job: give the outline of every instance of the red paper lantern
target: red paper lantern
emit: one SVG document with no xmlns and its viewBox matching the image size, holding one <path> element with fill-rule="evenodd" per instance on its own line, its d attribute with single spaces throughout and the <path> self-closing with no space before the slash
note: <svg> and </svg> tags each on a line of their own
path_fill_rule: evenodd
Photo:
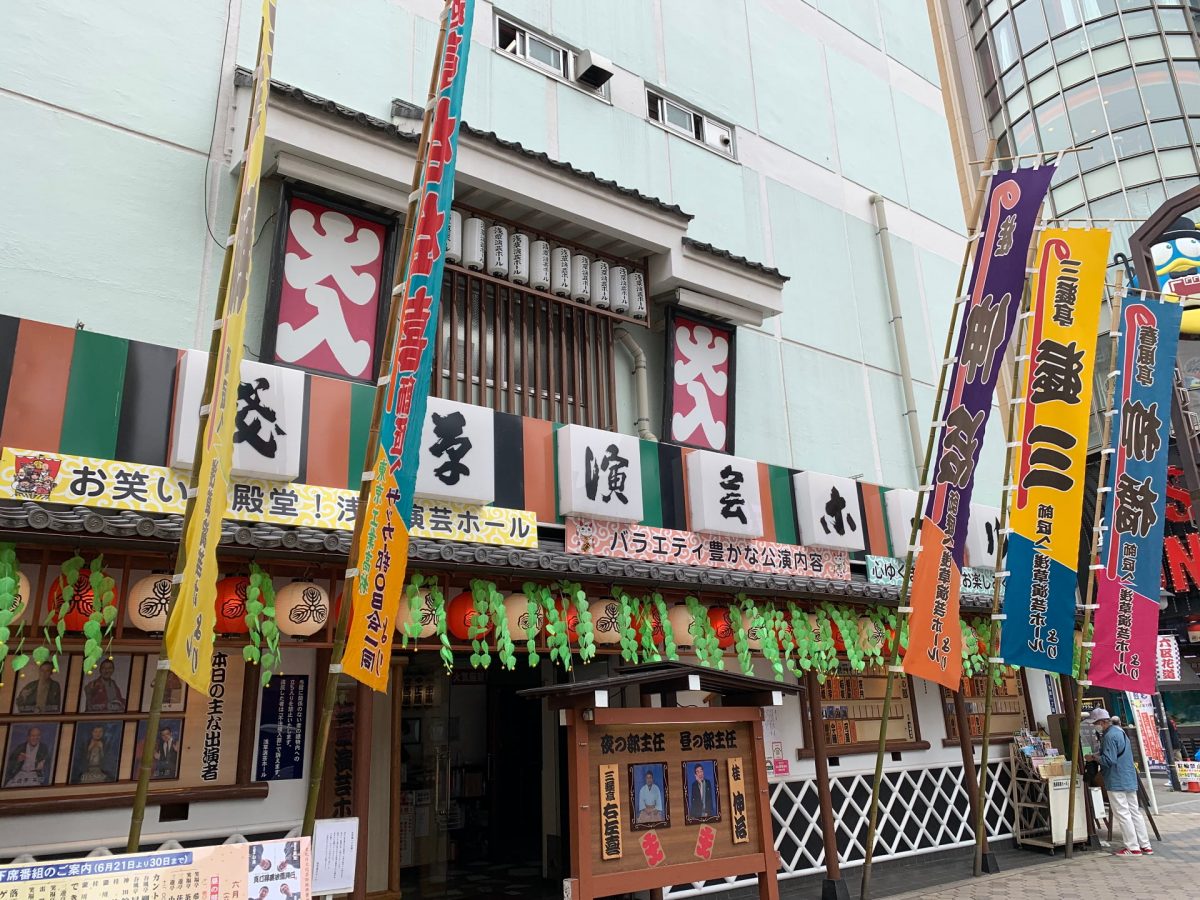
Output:
<svg viewBox="0 0 1200 900">
<path fill-rule="evenodd" d="M 556 607 L 560 620 L 566 622 L 568 640 L 572 643 L 577 643 L 578 639 L 577 629 L 580 617 L 578 610 L 574 604 L 561 598 L 556 601 Z"/>
<path fill-rule="evenodd" d="M 82 632 L 84 625 L 89 619 L 94 609 L 93 592 L 90 582 L 90 570 L 82 569 L 77 579 L 69 609 L 65 617 L 66 628 L 68 632 Z M 58 620 L 58 611 L 63 601 L 62 584 L 63 580 L 61 576 L 53 581 L 49 597 L 49 610 L 54 621 Z"/>
<path fill-rule="evenodd" d="M 665 631 L 663 622 L 659 612 L 655 609 L 650 612 L 651 631 L 653 643 L 657 646 L 665 645 Z M 642 626 L 645 616 L 643 612 L 632 617 L 631 622 L 637 641 L 641 642 Z"/>
<path fill-rule="evenodd" d="M 709 608 L 708 613 L 709 622 L 715 633 L 719 648 L 723 650 L 732 646 L 735 641 L 735 636 L 730 609 L 725 606 L 715 606 Z"/>
<path fill-rule="evenodd" d="M 460 593 L 451 600 L 446 607 L 446 624 L 448 633 L 454 638 L 463 642 L 472 640 L 472 629 L 475 623 L 476 613 L 473 594 L 467 590 Z M 489 620 L 486 633 L 481 638 L 491 634 L 492 626 Z M 479 635 L 473 639 L 480 639 Z"/>
<path fill-rule="evenodd" d="M 224 635 L 248 634 L 248 626 L 245 620 L 247 600 L 247 593 L 250 583 L 248 576 L 240 575 L 230 575 L 218 581 L 216 587 L 216 633 Z"/>
</svg>

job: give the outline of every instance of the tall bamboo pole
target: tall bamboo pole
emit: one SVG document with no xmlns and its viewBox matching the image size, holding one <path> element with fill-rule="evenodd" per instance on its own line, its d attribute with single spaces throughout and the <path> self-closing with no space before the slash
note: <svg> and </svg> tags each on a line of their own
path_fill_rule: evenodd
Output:
<svg viewBox="0 0 1200 900">
<path fill-rule="evenodd" d="M 261 154 L 251 152 L 254 143 L 263 141 L 274 42 L 275 0 L 264 0 L 260 29 L 253 96 L 243 150 L 242 172 L 234 205 L 215 311 L 216 326 L 212 330 L 189 488 L 185 506 L 167 619 L 178 613 L 181 576 L 188 564 L 188 546 L 185 538 L 197 507 L 197 499 L 205 442 L 230 294 L 243 287 L 249 278 L 249 259 L 254 240 L 259 183 L 261 172 Z M 140 758 L 126 851 L 137 852 L 140 846 L 153 762 L 154 740 L 159 728 L 168 672 L 168 631 L 164 630 L 159 652 L 146 728 L 146 737 Z M 202 640 L 212 640 L 213 635 L 205 635 Z"/>
<path fill-rule="evenodd" d="M 1089 554 L 1090 564 L 1083 606 L 1084 616 L 1078 673 L 1075 679 L 1073 704 L 1074 714 L 1071 719 L 1069 744 L 1071 751 L 1070 789 L 1064 853 L 1069 858 L 1073 855 L 1074 833 L 1074 819 L 1076 807 L 1076 780 L 1079 775 L 1081 716 L 1084 683 L 1087 678 L 1093 641 L 1089 639 L 1093 616 L 1096 574 L 1103 546 L 1104 505 L 1101 501 L 1105 491 L 1112 424 L 1114 399 L 1119 365 L 1118 351 L 1121 309 L 1124 292 L 1120 286 L 1124 274 L 1118 269 L 1117 285 L 1111 305 L 1110 324 L 1112 369 L 1109 374 L 1103 426 L 1092 538 Z"/>
<path fill-rule="evenodd" d="M 901 653 L 900 638 L 907 623 L 909 613 L 907 604 L 911 583 L 915 546 L 920 528 L 922 502 L 925 497 L 931 460 L 940 426 L 936 424 L 943 396 L 960 313 L 964 302 L 962 295 L 975 241 L 969 241 L 965 247 L 943 354 L 943 362 L 934 399 L 934 423 L 930 428 L 919 473 L 917 506 L 909 538 L 903 579 L 899 599 L 900 616 L 893 642 L 892 658 L 887 668 L 879 737 L 868 819 L 868 832 L 865 845 L 860 900 L 869 900 L 873 858 L 878 818 L 879 796 L 882 782 L 887 740 L 887 729 L 896 673 L 901 670 Z M 971 221 L 976 223 L 977 241 L 981 239 L 978 225 L 990 176 L 985 167 L 980 173 Z M 991 141 L 988 153 L 989 157 L 994 153 L 995 141 Z"/>
<path fill-rule="evenodd" d="M 390 360 L 399 331 L 400 312 L 395 299 L 406 294 L 407 269 L 418 214 L 419 192 L 427 161 L 435 98 L 438 90 L 439 63 L 443 55 L 449 22 L 451 0 L 447 0 L 443 13 L 415 163 L 409 201 L 397 264 L 397 272 L 392 293 L 393 302 L 384 343 L 384 360 Z M 351 602 L 347 591 L 338 610 L 329 667 L 325 680 L 322 705 L 313 746 L 310 776 L 302 833 L 311 836 L 315 827 L 320 790 L 324 772 L 327 747 L 348 632 Z M 374 462 L 388 386 L 386 382 L 377 385 L 363 468 L 363 472 L 369 471 Z M 358 515 L 348 557 L 352 561 L 358 559 L 367 523 L 364 516 Z M 371 481 L 363 481 L 360 486 L 359 509 L 366 510 Z"/>
</svg>

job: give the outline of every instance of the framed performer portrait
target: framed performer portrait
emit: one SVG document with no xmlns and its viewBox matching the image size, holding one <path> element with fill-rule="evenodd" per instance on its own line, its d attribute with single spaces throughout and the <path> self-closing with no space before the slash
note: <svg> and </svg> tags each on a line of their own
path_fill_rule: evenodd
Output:
<svg viewBox="0 0 1200 900">
<path fill-rule="evenodd" d="M 183 719 L 175 718 L 162 718 L 159 723 L 158 732 L 153 741 L 153 753 L 150 776 L 152 780 L 170 780 L 178 778 L 182 747 Z M 131 779 L 137 779 L 146 737 L 147 721 L 140 721 L 137 726 L 135 748 L 133 758 Z"/>
<path fill-rule="evenodd" d="M 56 723 L 40 722 L 20 722 L 9 725 L 7 744 L 4 755 L 2 778 L 0 784 L 3 788 L 42 787 L 50 785 L 53 780 L 60 725 Z"/>
<path fill-rule="evenodd" d="M 81 721 L 76 724 L 68 783 L 74 785 L 112 783 L 118 780 L 118 771 L 124 726 L 123 721 Z"/>
<path fill-rule="evenodd" d="M 49 714 L 54 715 L 62 712 L 67 672 L 65 663 L 56 673 L 52 662 L 46 661 L 38 665 L 29 665 L 20 674 L 25 677 L 17 677 L 12 712 L 21 715 Z"/>
<path fill-rule="evenodd" d="M 81 682 L 79 705 L 79 713 L 123 713 L 127 711 L 130 685 L 131 657 L 125 653 L 102 659 L 90 673 L 84 673 Z"/>
<path fill-rule="evenodd" d="M 684 796 L 685 824 L 699 824 L 721 821 L 720 804 L 720 793 L 717 778 L 717 764 L 714 759 L 683 761 L 682 767 L 685 790 Z"/>
<path fill-rule="evenodd" d="M 670 814 L 666 762 L 629 764 L 629 786 L 631 801 L 631 829 L 636 830 L 670 827 Z"/>
</svg>

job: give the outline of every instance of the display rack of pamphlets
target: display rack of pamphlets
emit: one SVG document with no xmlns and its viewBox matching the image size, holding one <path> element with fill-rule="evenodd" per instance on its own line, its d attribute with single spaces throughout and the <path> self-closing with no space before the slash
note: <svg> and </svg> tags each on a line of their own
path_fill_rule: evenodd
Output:
<svg viewBox="0 0 1200 900">
<path fill-rule="evenodd" d="M 1014 840 L 1019 846 L 1054 849 L 1065 845 L 1069 802 L 1070 764 L 1052 745 L 1048 735 L 1023 729 L 1016 732 L 1010 750 L 1013 778 L 1011 786 L 1011 797 L 1014 810 Z M 1076 781 L 1077 822 L 1083 823 L 1085 814 L 1080 781 Z M 1086 828 L 1076 828 L 1075 832 L 1082 832 L 1086 840 Z"/>
</svg>

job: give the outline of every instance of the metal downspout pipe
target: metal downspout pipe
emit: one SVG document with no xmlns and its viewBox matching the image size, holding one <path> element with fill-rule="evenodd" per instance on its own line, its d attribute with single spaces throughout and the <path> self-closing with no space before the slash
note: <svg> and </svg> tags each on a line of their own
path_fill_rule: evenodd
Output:
<svg viewBox="0 0 1200 900">
<path fill-rule="evenodd" d="M 870 198 L 879 239 L 891 314 L 891 323 L 894 333 L 905 407 L 904 415 L 907 421 L 911 445 L 914 469 L 919 485 L 921 477 L 920 469 L 924 454 L 924 447 L 917 418 L 917 409 L 902 314 L 884 198 L 878 194 L 872 194 Z"/>
<path fill-rule="evenodd" d="M 658 440 L 650 429 L 648 378 L 645 353 L 624 327 L 619 326 L 613 330 L 614 336 L 632 359 L 633 367 L 631 371 L 634 379 L 636 414 L 637 412 L 636 427 L 639 438 L 650 441 Z"/>
</svg>

